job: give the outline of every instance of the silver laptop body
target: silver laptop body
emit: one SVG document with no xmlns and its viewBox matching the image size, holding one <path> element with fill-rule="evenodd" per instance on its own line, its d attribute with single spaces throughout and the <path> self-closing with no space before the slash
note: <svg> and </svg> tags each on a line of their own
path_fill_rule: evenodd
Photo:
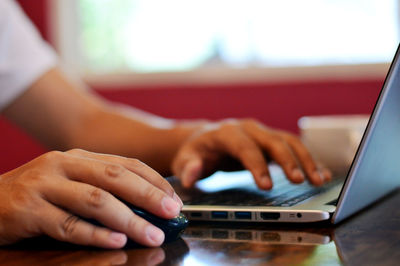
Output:
<svg viewBox="0 0 400 266">
<path fill-rule="evenodd" d="M 218 172 L 212 176 L 198 182 L 195 188 L 188 190 L 181 189 L 177 180 L 170 180 L 185 204 L 182 210 L 190 220 L 215 221 L 270 222 L 317 222 L 331 219 L 331 223 L 337 223 L 366 207 L 394 190 L 400 186 L 400 70 L 399 47 L 390 68 L 370 119 L 352 164 L 347 174 L 322 188 L 315 188 L 306 182 L 300 185 L 289 184 L 279 167 L 275 165 L 270 166 L 271 173 L 274 183 L 274 188 L 270 191 L 262 191 L 257 188 L 248 171 L 234 172 Z M 269 204 L 252 204 L 252 193 L 260 198 L 264 196 L 271 198 Z M 298 198 L 285 199 L 286 195 L 280 194 L 279 190 L 286 191 L 290 195 L 300 196 Z M 310 194 L 301 194 L 308 189 L 315 191 Z M 223 196 L 226 198 L 218 201 L 219 196 Z M 275 204 L 279 200 L 279 206 L 270 206 Z"/>
</svg>

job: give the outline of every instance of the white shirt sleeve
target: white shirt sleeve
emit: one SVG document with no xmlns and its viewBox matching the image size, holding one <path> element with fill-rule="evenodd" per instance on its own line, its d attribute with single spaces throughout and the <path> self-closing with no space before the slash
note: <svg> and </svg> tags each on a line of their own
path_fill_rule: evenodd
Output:
<svg viewBox="0 0 400 266">
<path fill-rule="evenodd" d="M 47 43 L 43 40 L 38 32 L 23 12 L 16 2 L 10 0 L 0 0 L 0 111 L 13 101 L 20 95 L 33 83 L 46 72 L 56 65 L 57 59 L 55 53 Z"/>
</svg>

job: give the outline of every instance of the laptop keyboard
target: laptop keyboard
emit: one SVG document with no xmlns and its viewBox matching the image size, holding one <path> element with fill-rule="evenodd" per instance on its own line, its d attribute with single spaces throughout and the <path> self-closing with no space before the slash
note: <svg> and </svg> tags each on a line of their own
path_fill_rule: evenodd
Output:
<svg viewBox="0 0 400 266">
<path fill-rule="evenodd" d="M 255 189 L 254 186 L 244 187 L 225 190 L 212 193 L 206 193 L 199 195 L 193 199 L 184 202 L 184 204 L 191 205 L 210 205 L 233 206 L 271 206 L 290 207 L 318 194 L 326 191 L 343 180 L 339 179 L 331 182 L 322 187 L 315 187 L 306 182 L 302 184 L 298 185 L 291 184 L 286 180 L 278 183 L 274 183 L 274 188 L 270 191 L 264 191 L 259 189 Z"/>
</svg>

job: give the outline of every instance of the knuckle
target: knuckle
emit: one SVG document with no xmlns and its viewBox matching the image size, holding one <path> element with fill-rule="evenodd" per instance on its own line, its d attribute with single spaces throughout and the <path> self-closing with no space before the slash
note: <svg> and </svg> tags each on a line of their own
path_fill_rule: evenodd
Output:
<svg viewBox="0 0 400 266">
<path fill-rule="evenodd" d="M 130 231 L 131 230 L 135 232 L 137 227 L 138 227 L 138 217 L 136 215 L 132 215 L 128 220 L 127 225 L 128 230 Z"/>
<path fill-rule="evenodd" d="M 222 125 L 238 125 L 240 123 L 239 120 L 238 120 L 234 118 L 225 118 L 227 119 L 223 119 L 220 123 Z"/>
<path fill-rule="evenodd" d="M 79 219 L 77 216 L 73 215 L 70 215 L 62 222 L 61 227 L 62 232 L 61 237 L 66 240 L 72 238 L 76 229 Z"/>
<path fill-rule="evenodd" d="M 44 154 L 39 157 L 39 160 L 44 163 L 52 163 L 56 161 L 57 161 L 64 156 L 64 153 L 60 151 L 51 151 Z"/>
<path fill-rule="evenodd" d="M 292 151 L 289 150 L 287 145 L 285 143 L 282 143 L 278 144 L 274 144 L 272 145 L 270 153 L 271 155 L 281 159 L 282 160 L 288 160 L 293 158 L 293 154 Z"/>
<path fill-rule="evenodd" d="M 291 133 L 287 132 L 286 132 L 282 134 L 284 135 L 283 136 L 286 141 L 289 142 L 300 144 L 302 144 L 302 143 L 299 137 Z"/>
<path fill-rule="evenodd" d="M 77 148 L 74 148 L 67 151 L 67 153 L 74 155 L 80 155 L 84 153 L 85 151 L 81 149 Z"/>
<path fill-rule="evenodd" d="M 170 195 L 171 195 L 175 192 L 174 191 L 172 187 L 165 179 L 161 177 L 162 178 L 159 178 L 156 182 L 158 187 L 160 187 L 164 189 L 164 191 L 165 191 Z"/>
<path fill-rule="evenodd" d="M 98 239 L 98 236 L 100 232 L 99 233 L 99 228 L 98 228 L 94 226 L 90 229 L 91 231 L 89 235 L 91 236 L 87 238 L 89 239 L 86 239 L 86 243 L 83 243 L 87 245 L 93 242 L 96 242 L 96 239 Z"/>
<path fill-rule="evenodd" d="M 144 163 L 138 159 L 134 158 L 130 158 L 129 160 L 130 164 L 132 164 L 134 166 L 140 167 L 144 165 Z"/>
<path fill-rule="evenodd" d="M 123 175 L 126 169 L 121 165 L 117 164 L 107 164 L 105 167 L 105 174 L 108 178 L 109 177 L 115 178 L 120 176 Z"/>
<path fill-rule="evenodd" d="M 227 121 L 223 122 L 220 126 L 220 131 L 225 133 L 226 132 L 230 132 L 236 128 L 237 128 L 238 124 L 237 122 L 233 121 Z"/>
<path fill-rule="evenodd" d="M 284 169 L 285 169 L 289 171 L 297 167 L 297 163 L 295 161 L 289 160 L 290 161 L 285 161 L 281 163 L 281 167 Z"/>
<path fill-rule="evenodd" d="M 142 200 L 144 201 L 148 201 L 153 199 L 157 199 L 158 193 L 156 192 L 158 192 L 156 188 L 152 186 L 148 186 L 147 188 L 142 190 Z"/>
<path fill-rule="evenodd" d="M 256 119 L 250 118 L 243 118 L 245 119 L 241 119 L 241 124 L 251 126 L 258 125 L 259 123 Z"/>
<path fill-rule="evenodd" d="M 237 124 L 231 123 L 223 123 L 218 129 L 215 133 L 216 133 L 216 138 L 220 143 L 224 143 L 230 138 L 233 136 L 237 139 L 239 135 L 240 137 L 240 129 Z"/>
<path fill-rule="evenodd" d="M 96 226 L 91 226 L 89 230 L 88 228 L 88 233 L 86 238 L 84 238 L 81 240 L 83 245 L 91 245 L 95 244 L 95 245 L 100 241 L 102 241 L 102 237 L 101 234 L 102 229 Z"/>
<path fill-rule="evenodd" d="M 261 127 L 266 127 L 261 125 L 263 124 L 259 121 L 253 118 L 245 118 L 240 121 L 241 126 L 246 129 L 249 130 L 257 129 Z"/>
<path fill-rule="evenodd" d="M 235 149 L 238 153 L 245 154 L 252 154 L 259 151 L 259 149 L 257 145 L 255 145 L 252 141 L 246 140 L 242 140 L 244 141 L 238 141 L 235 145 L 236 148 Z"/>
<path fill-rule="evenodd" d="M 281 142 L 281 143 L 285 141 L 285 139 L 282 134 L 281 134 L 278 132 L 271 132 L 269 136 L 270 139 L 276 142 Z"/>
<path fill-rule="evenodd" d="M 268 146 L 269 146 L 271 150 L 279 152 L 283 151 L 287 146 L 286 142 L 285 142 L 281 136 L 275 134 L 271 136 L 270 135 Z"/>
<path fill-rule="evenodd" d="M 253 155 L 256 153 L 258 153 L 258 150 L 253 147 L 246 145 L 238 145 L 237 147 L 237 151 L 244 157 L 248 156 Z"/>
<path fill-rule="evenodd" d="M 143 162 L 138 159 L 134 158 L 130 158 L 129 160 L 129 164 L 134 168 L 139 170 L 140 169 L 147 168 L 148 166 Z"/>
<path fill-rule="evenodd" d="M 95 208 L 100 208 L 104 206 L 107 201 L 108 195 L 109 197 L 108 192 L 105 191 L 98 188 L 95 188 L 91 190 L 88 197 L 88 205 Z"/>
</svg>

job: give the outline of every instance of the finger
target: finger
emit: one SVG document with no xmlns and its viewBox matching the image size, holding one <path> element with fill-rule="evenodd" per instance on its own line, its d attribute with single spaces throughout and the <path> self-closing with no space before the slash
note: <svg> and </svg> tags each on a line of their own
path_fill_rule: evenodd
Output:
<svg viewBox="0 0 400 266">
<path fill-rule="evenodd" d="M 321 171 L 324 178 L 324 181 L 327 182 L 331 181 L 332 179 L 332 172 L 328 169 L 323 167 L 319 167 L 320 170 L 321 168 L 320 172 Z"/>
<path fill-rule="evenodd" d="M 42 232 L 54 238 L 59 240 L 81 245 L 87 245 L 113 249 L 120 248 L 124 246 L 127 240 L 126 235 L 121 233 L 112 231 L 106 228 L 103 228 L 92 225 L 65 211 L 54 206 L 47 202 L 44 203 L 44 210 L 41 216 L 42 218 L 39 225 Z"/>
<path fill-rule="evenodd" d="M 111 155 L 91 152 L 79 149 L 71 149 L 68 153 L 79 156 L 87 157 L 89 158 L 106 161 L 118 164 L 120 164 L 130 171 L 138 175 L 146 180 L 150 183 L 162 190 L 177 201 L 179 204 L 183 205 L 181 199 L 177 195 L 171 185 L 156 171 L 139 160 L 115 155 Z"/>
<path fill-rule="evenodd" d="M 92 218 L 111 229 L 124 233 L 130 238 L 141 244 L 153 246 L 161 244 L 164 238 L 164 234 L 161 230 L 135 214 L 124 204 L 108 192 L 91 185 L 67 180 L 58 183 L 57 186 L 51 187 L 45 193 L 47 200 L 56 205 L 87 218 Z"/>
<path fill-rule="evenodd" d="M 286 133 L 282 133 L 282 136 L 291 147 L 301 164 L 308 178 L 311 183 L 318 186 L 323 184 L 325 180 L 324 174 L 320 171 L 308 150 L 298 138 L 292 135 Z M 329 173 L 326 178 L 327 180 L 330 179 Z M 328 170 L 325 170 L 326 174 Z"/>
<path fill-rule="evenodd" d="M 267 128 L 253 121 L 249 122 L 244 122 L 244 129 L 247 134 L 253 138 L 256 143 L 266 151 L 269 156 L 281 166 L 287 177 L 291 182 L 296 183 L 300 183 L 304 181 L 305 177 L 303 172 L 298 162 L 296 157 L 293 153 L 290 146 L 286 142 L 278 133 Z"/>
<path fill-rule="evenodd" d="M 243 166 L 251 172 L 258 187 L 262 189 L 272 189 L 272 180 L 271 180 L 266 160 L 265 159 L 261 150 L 255 142 L 251 139 L 242 131 L 235 127 L 229 134 L 229 138 L 227 138 L 225 134 L 219 136 L 219 142 L 230 155 L 235 158 L 241 162 Z"/>
<path fill-rule="evenodd" d="M 303 172 L 298 163 L 296 158 L 291 150 L 290 146 L 278 135 L 271 135 L 267 138 L 262 138 L 257 139 L 260 145 L 266 150 L 270 157 L 280 165 L 285 173 L 285 174 L 290 181 L 294 183 L 300 183 L 304 181 L 305 177 Z"/>
<path fill-rule="evenodd" d="M 183 167 L 183 169 L 180 176 L 181 177 L 182 185 L 187 188 L 189 188 L 193 186 L 196 181 L 200 178 L 202 170 L 202 165 L 203 165 L 202 161 L 199 157 L 193 156 L 192 155 L 192 159 L 186 162 L 186 163 Z"/>
<path fill-rule="evenodd" d="M 193 150 L 195 149 L 192 144 L 191 145 L 187 145 L 181 148 L 178 153 L 175 157 L 172 164 L 172 170 L 174 175 L 180 178 L 181 178 L 184 172 L 185 165 L 190 161 L 199 159 L 199 157 L 195 151 Z"/>
<path fill-rule="evenodd" d="M 149 183 L 149 182 L 119 164 L 82 157 L 78 157 L 73 155 L 68 155 L 63 162 L 63 168 L 65 173 L 70 179 L 84 183 L 90 184 L 108 191 L 137 206 L 147 210 L 156 215 L 166 219 L 171 219 L 179 214 L 181 207 L 177 202 L 163 191 Z"/>
</svg>

